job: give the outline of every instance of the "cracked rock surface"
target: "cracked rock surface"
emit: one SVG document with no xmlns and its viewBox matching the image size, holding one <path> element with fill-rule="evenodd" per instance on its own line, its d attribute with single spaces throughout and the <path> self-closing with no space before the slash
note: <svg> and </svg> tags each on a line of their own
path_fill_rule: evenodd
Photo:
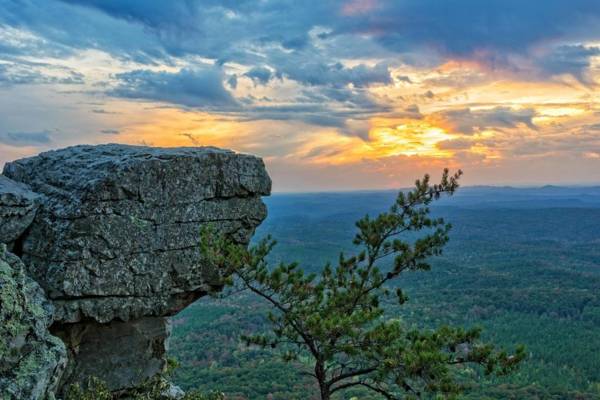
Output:
<svg viewBox="0 0 600 400">
<path fill-rule="evenodd" d="M 6 164 L 0 182 L 1 242 L 12 243 L 12 250 L 24 263 L 28 275 L 39 283 L 54 306 L 52 331 L 67 344 L 69 363 L 60 387 L 84 381 L 92 373 L 106 381 L 112 390 L 125 389 L 158 372 L 164 365 L 164 350 L 169 332 L 163 318 L 177 312 L 219 285 L 221 272 L 205 264 L 198 249 L 200 226 L 208 223 L 229 234 L 240 243 L 247 244 L 256 228 L 266 216 L 266 208 L 260 197 L 270 193 L 271 181 L 260 158 L 209 147 L 183 148 L 156 148 L 112 144 L 96 146 L 77 146 L 48 152 Z M 120 353 L 123 346 L 137 350 Z M 9 224 L 5 214 L 13 218 Z M 114 345 L 117 337 L 122 345 Z"/>
<path fill-rule="evenodd" d="M 48 328 L 52 321 L 52 306 L 37 283 L 25 274 L 24 265 L 17 256 L 8 252 L 5 244 L 0 244 L 0 399 L 5 400 L 29 399 L 34 400 L 51 400 L 67 361 L 65 346 L 61 340 L 49 333 Z"/>
<path fill-rule="evenodd" d="M 260 159 L 213 148 L 154 148 L 119 145 L 98 146 L 76 146 L 9 163 L 5 167 L 3 174 L 14 180 L 28 185 L 46 198 L 22 242 L 21 255 L 31 274 L 44 288 L 56 306 L 55 320 L 72 323 L 88 317 L 102 323 L 117 319 L 125 321 L 146 316 L 161 316 L 174 313 L 210 289 L 218 280 L 218 271 L 213 271 L 203 265 L 197 246 L 200 226 L 205 223 L 212 223 L 222 230 L 232 234 L 240 242 L 247 244 L 256 226 L 267 216 L 261 197 L 270 193 L 270 180 Z"/>
</svg>

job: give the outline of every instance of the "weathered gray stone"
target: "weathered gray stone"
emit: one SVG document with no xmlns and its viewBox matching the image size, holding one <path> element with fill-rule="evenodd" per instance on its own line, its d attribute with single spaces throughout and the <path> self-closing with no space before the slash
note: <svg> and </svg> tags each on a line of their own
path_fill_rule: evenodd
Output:
<svg viewBox="0 0 600 400">
<path fill-rule="evenodd" d="M 248 243 L 255 229 L 266 216 L 266 209 L 260 197 L 269 194 L 271 182 L 260 158 L 212 148 L 154 148 L 119 145 L 79 146 L 49 152 L 6 164 L 3 173 L 12 180 L 28 185 L 38 196 L 39 206 L 30 227 L 18 233 L 18 252 L 28 272 L 45 290 L 55 309 L 51 330 L 67 344 L 69 361 L 60 386 L 62 390 L 72 383 L 83 383 L 93 376 L 105 381 L 112 391 L 134 387 L 163 368 L 168 331 L 164 317 L 173 314 L 220 285 L 222 273 L 204 263 L 198 248 L 199 234 L 202 224 L 212 224 L 241 243 Z"/>
<path fill-rule="evenodd" d="M 15 399 L 23 400 L 54 399 L 53 395 L 67 360 L 65 346 L 62 341 L 49 333 L 48 328 L 52 321 L 53 308 L 38 284 L 26 275 L 24 266 L 17 256 L 7 252 L 5 244 L 0 244 L 0 396 L 2 400 Z"/>
<path fill-rule="evenodd" d="M 165 149 L 118 145 L 98 146 L 76 146 L 9 163 L 5 166 L 4 174 L 14 180 L 28 184 L 35 191 L 44 195 L 44 202 L 22 244 L 22 257 L 32 275 L 55 301 L 57 322 L 76 322 L 86 317 L 102 322 L 172 314 L 212 288 L 218 281 L 219 271 L 212 270 L 203 264 L 197 248 L 200 225 L 210 222 L 232 235 L 241 243 L 247 243 L 256 227 L 266 216 L 266 209 L 259 196 L 270 193 L 270 181 L 261 160 L 255 157 L 212 148 L 179 148 Z"/>
<path fill-rule="evenodd" d="M 39 196 L 31 191 L 26 185 L 19 183 L 13 181 L 4 176 L 0 175 L 0 243 L 10 243 L 16 240 L 29 226 L 33 220 L 37 209 L 39 205 Z"/>
<path fill-rule="evenodd" d="M 112 392 L 126 389 L 155 375 L 163 370 L 166 365 L 166 343 L 170 333 L 169 320 L 161 317 L 150 317 L 127 322 L 115 321 L 105 324 L 93 321 L 59 326 L 52 331 L 68 345 L 70 362 L 60 385 L 65 390 L 72 384 L 84 382 L 90 377 L 100 377 Z"/>
</svg>

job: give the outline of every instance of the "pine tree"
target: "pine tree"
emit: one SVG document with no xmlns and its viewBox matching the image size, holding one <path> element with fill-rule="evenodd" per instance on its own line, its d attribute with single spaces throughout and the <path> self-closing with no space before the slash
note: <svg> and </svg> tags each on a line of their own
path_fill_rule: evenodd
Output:
<svg viewBox="0 0 600 400">
<path fill-rule="evenodd" d="M 451 227 L 441 218 L 431 218 L 429 204 L 444 194 L 451 195 L 457 190 L 461 171 L 451 176 L 445 169 L 440 183 L 431 185 L 429 175 L 417 181 L 413 190 L 399 193 L 390 209 L 374 218 L 366 216 L 356 223 L 357 231 L 354 242 L 359 251 L 353 256 L 340 255 L 337 265 L 327 264 L 319 274 L 307 274 L 295 263 L 281 263 L 275 266 L 268 265 L 267 258 L 276 242 L 268 237 L 248 249 L 235 244 L 209 227 L 202 231 L 200 244 L 205 260 L 225 272 L 226 280 L 254 293 L 273 306 L 268 318 L 271 328 L 269 333 L 244 337 L 245 343 L 276 349 L 286 361 L 310 358 L 310 369 L 303 372 L 312 376 L 318 384 L 320 399 L 327 400 L 334 394 L 350 388 L 361 387 L 390 399 L 419 398 L 426 394 L 450 399 L 462 390 L 454 371 L 463 364 L 479 365 L 485 374 L 506 374 L 514 370 L 524 357 L 524 349 L 518 348 L 514 354 L 495 350 L 494 345 L 481 342 L 479 329 L 465 329 L 458 327 L 444 327 L 434 330 L 408 328 L 398 320 L 385 318 L 382 300 L 392 295 L 401 305 L 408 299 L 400 288 L 392 290 L 390 284 L 404 272 L 430 270 L 429 258 L 441 254 Z"/>
</svg>

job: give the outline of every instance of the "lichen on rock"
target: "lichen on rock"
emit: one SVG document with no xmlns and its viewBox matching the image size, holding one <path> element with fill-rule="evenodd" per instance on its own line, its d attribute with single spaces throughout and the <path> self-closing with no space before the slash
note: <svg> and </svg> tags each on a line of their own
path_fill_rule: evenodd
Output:
<svg viewBox="0 0 600 400">
<path fill-rule="evenodd" d="M 8 252 L 5 244 L 0 244 L 0 390 L 2 400 L 12 399 L 51 400 L 66 363 L 66 352 L 64 342 L 49 333 L 48 327 L 52 322 L 53 307 L 38 284 L 26 275 L 24 266 L 18 257 Z"/>
</svg>

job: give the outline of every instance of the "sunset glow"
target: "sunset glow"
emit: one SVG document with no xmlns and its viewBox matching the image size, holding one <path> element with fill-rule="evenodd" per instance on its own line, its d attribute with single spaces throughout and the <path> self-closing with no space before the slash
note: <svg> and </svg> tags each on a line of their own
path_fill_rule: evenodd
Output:
<svg viewBox="0 0 600 400">
<path fill-rule="evenodd" d="M 600 32 L 592 22 L 600 13 L 600 6 L 590 10 L 590 21 L 564 10 L 541 12 L 540 17 L 557 24 L 589 23 L 589 28 L 572 37 L 544 31 L 541 26 L 517 26 L 515 36 L 504 42 L 502 27 L 490 37 L 476 35 L 479 18 L 495 28 L 494 17 L 518 19 L 534 5 L 510 8 L 460 6 L 448 19 L 435 19 L 446 12 L 434 3 L 352 0 L 332 5 L 274 6 L 267 2 L 224 6 L 192 1 L 187 7 L 158 3 L 147 10 L 103 5 L 99 2 L 29 2 L 0 11 L 0 105 L 2 124 L 0 131 L 0 162 L 50 149 L 81 143 L 116 142 L 157 146 L 219 146 L 263 156 L 275 178 L 275 190 L 349 189 L 391 187 L 408 183 L 418 174 L 446 165 L 464 168 L 466 184 L 598 183 L 600 162 Z M 409 16 L 418 9 L 424 26 L 413 26 Z M 64 16 L 79 23 L 72 28 L 60 23 Z M 286 29 L 277 24 L 284 18 L 292 24 Z M 350 170 L 357 178 L 350 181 L 343 176 Z M 568 164 L 569 178 L 560 173 Z"/>
<path fill-rule="evenodd" d="M 394 128 L 388 128 L 374 129 L 370 134 L 370 138 L 375 144 L 377 156 L 389 156 L 400 155 L 413 156 L 418 155 L 436 157 L 450 157 L 451 153 L 438 148 L 436 144 L 453 137 L 443 131 L 443 129 L 418 122 L 411 122 L 399 125 Z"/>
</svg>

